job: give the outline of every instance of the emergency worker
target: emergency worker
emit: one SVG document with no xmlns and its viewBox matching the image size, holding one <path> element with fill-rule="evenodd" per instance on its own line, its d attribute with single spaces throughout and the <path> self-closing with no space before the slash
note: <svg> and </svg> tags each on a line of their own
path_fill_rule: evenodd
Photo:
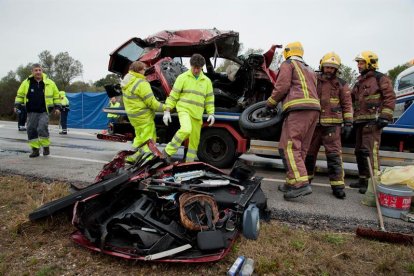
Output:
<svg viewBox="0 0 414 276">
<path fill-rule="evenodd" d="M 108 127 L 111 124 L 115 123 L 119 117 L 119 115 L 114 113 L 108 113 L 107 115 L 108 123 Z M 112 97 L 108 105 L 109 108 L 116 108 L 120 107 L 120 103 L 117 101 L 116 97 Z"/>
<path fill-rule="evenodd" d="M 320 99 L 321 109 L 319 120 L 313 135 L 312 140 L 305 162 L 309 178 L 309 183 L 313 179 L 318 152 L 321 145 L 325 147 L 325 153 L 327 161 L 330 184 L 335 197 L 342 199 L 346 196 L 344 190 L 345 186 L 343 164 L 342 160 L 341 127 L 345 138 L 349 136 L 352 130 L 352 126 L 353 116 L 351 92 L 346 82 L 342 79 L 336 76 L 341 63 L 340 57 L 335 52 L 329 52 L 323 56 L 320 62 L 320 73 L 317 78 L 317 91 Z"/>
<path fill-rule="evenodd" d="M 59 134 L 67 135 L 67 121 L 69 110 L 70 112 L 69 105 L 69 101 L 67 97 L 66 98 L 66 94 L 64 91 L 60 91 L 59 93 L 62 107 L 61 111 L 60 120 L 60 129 Z"/>
<path fill-rule="evenodd" d="M 207 121 L 210 127 L 215 122 L 214 113 L 215 109 L 214 104 L 214 97 L 212 84 L 210 80 L 202 71 L 205 61 L 204 57 L 199 54 L 194 54 L 190 60 L 191 69 L 178 76 L 175 82 L 171 93 L 166 101 L 166 108 L 163 119 L 166 126 L 171 122 L 171 117 L 170 112 L 174 107 L 177 111 L 180 124 L 180 128 L 175 134 L 170 142 L 168 143 L 163 152 L 163 156 L 169 161 L 171 156 L 176 153 L 182 142 L 188 138 L 189 142 L 188 150 L 186 156 L 186 162 L 193 162 L 196 156 L 200 138 L 201 127 L 203 123 L 202 117 L 205 109 L 208 115 Z"/>
<path fill-rule="evenodd" d="M 316 87 L 316 74 L 303 60 L 304 51 L 301 42 L 293 42 L 286 45 L 284 52 L 285 61 L 281 64 L 276 82 L 271 95 L 268 99 L 266 105 L 268 114 L 281 101 L 284 115 L 284 119 L 281 136 L 279 144 L 279 152 L 283 162 L 287 174 L 286 179 L 286 184 L 281 185 L 280 190 L 284 191 L 284 198 L 287 200 L 312 193 L 305 164 L 305 159 L 319 115 L 320 109 L 320 105 Z"/>
<path fill-rule="evenodd" d="M 154 119 L 155 117 L 155 111 L 163 111 L 164 105 L 158 101 L 155 97 L 148 81 L 146 81 L 144 74 L 146 66 L 143 62 L 135 61 L 129 66 L 129 71 L 121 81 L 121 86 L 123 97 L 124 106 L 129 120 L 135 131 L 135 137 L 133 143 L 133 148 L 138 151 L 135 154 L 131 155 L 126 158 L 126 162 L 134 163 L 138 156 L 150 151 L 148 146 L 137 148 L 151 138 L 155 143 L 157 137 Z"/>
<path fill-rule="evenodd" d="M 33 152 L 28 156 L 31 158 L 37 157 L 41 154 L 39 152 L 41 147 L 43 147 L 43 155 L 46 156 L 50 154 L 50 143 L 48 126 L 49 120 L 49 113 L 54 109 L 56 114 L 60 114 L 61 104 L 59 95 L 59 91 L 55 83 L 44 74 L 40 64 L 34 64 L 32 67 L 32 74 L 22 82 L 17 92 L 15 100 L 15 110 L 20 109 L 22 105 L 26 105 L 27 115 L 27 132 L 29 144 Z"/>
<path fill-rule="evenodd" d="M 382 130 L 392 119 L 396 100 L 396 96 L 390 79 L 385 75 L 377 71 L 379 67 L 378 62 L 378 56 L 371 51 L 364 51 L 357 55 L 355 59 L 360 75 L 352 91 L 352 97 L 354 105 L 354 127 L 356 131 L 356 139 L 355 152 L 359 175 L 359 182 L 349 184 L 351 188 L 359 188 L 359 193 L 365 193 L 368 185 L 368 180 L 370 176 L 367 158 L 369 155 L 374 173 L 374 176 L 378 174 L 380 167 L 379 152 Z"/>
</svg>

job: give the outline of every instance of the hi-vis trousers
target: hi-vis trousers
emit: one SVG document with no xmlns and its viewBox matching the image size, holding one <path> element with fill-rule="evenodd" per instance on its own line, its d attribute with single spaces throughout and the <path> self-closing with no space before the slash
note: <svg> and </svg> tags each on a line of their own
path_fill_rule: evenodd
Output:
<svg viewBox="0 0 414 276">
<path fill-rule="evenodd" d="M 189 144 L 187 153 L 186 158 L 186 162 L 190 162 L 194 161 L 194 160 L 197 155 L 197 151 L 200 139 L 200 135 L 202 124 L 202 119 L 198 120 L 193 118 L 186 112 L 178 112 L 178 115 L 180 124 L 180 128 L 175 134 L 171 141 L 167 145 L 165 149 L 166 153 L 171 156 L 176 153 L 181 144 L 188 138 L 189 140 Z"/>
<path fill-rule="evenodd" d="M 39 113 L 29 112 L 27 116 L 27 132 L 29 144 L 32 148 L 49 147 L 50 144 L 48 126 L 49 120 L 49 116 L 47 112 Z"/>
</svg>

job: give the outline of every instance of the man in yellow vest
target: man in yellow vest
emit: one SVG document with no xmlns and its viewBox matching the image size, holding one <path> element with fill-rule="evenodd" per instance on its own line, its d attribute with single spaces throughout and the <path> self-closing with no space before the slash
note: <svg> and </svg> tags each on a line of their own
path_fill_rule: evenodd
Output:
<svg viewBox="0 0 414 276">
<path fill-rule="evenodd" d="M 146 66 L 143 62 L 135 61 L 130 66 L 129 71 L 121 81 L 121 85 L 123 96 L 123 101 L 128 118 L 135 131 L 135 137 L 133 142 L 133 146 L 137 151 L 136 153 L 126 158 L 126 161 L 130 163 L 134 163 L 138 157 L 146 152 L 150 152 L 148 146 L 137 148 L 142 144 L 151 138 L 155 143 L 157 137 L 154 119 L 155 117 L 155 111 L 163 111 L 164 107 L 155 97 L 153 93 L 150 85 L 146 80 L 144 74 Z"/>
<path fill-rule="evenodd" d="M 114 113 L 109 113 L 107 114 L 108 122 L 108 127 L 111 124 L 115 123 L 119 117 L 119 115 Z M 108 107 L 111 108 L 116 108 L 120 107 L 120 103 L 118 102 L 117 101 L 116 97 L 112 97 L 110 100 Z"/>
<path fill-rule="evenodd" d="M 54 108 L 56 114 L 60 114 L 61 104 L 59 95 L 59 91 L 55 83 L 44 74 L 40 64 L 34 64 L 32 67 L 32 74 L 22 82 L 17 92 L 15 100 L 15 111 L 25 105 L 27 112 L 27 131 L 29 144 L 32 149 L 32 153 L 28 157 L 34 158 L 39 156 L 40 147 L 43 147 L 43 155 L 46 156 L 50 154 L 50 145 L 48 125 L 49 121 L 49 114 Z"/>
<path fill-rule="evenodd" d="M 67 121 L 69 110 L 70 112 L 69 105 L 69 101 L 67 97 L 66 98 L 66 94 L 64 91 L 60 91 L 59 93 L 62 107 L 60 119 L 60 129 L 59 134 L 67 135 Z"/>
<path fill-rule="evenodd" d="M 172 90 L 166 101 L 166 108 L 164 112 L 163 121 L 167 126 L 171 121 L 171 117 L 170 113 L 171 109 L 176 108 L 178 115 L 180 124 L 180 128 L 175 134 L 172 139 L 167 145 L 163 152 L 163 156 L 169 161 L 171 156 L 176 153 L 178 149 L 184 140 L 189 139 L 189 144 L 185 162 L 193 162 L 196 156 L 200 138 L 201 127 L 203 122 L 202 117 L 205 109 L 208 115 L 207 121 L 210 127 L 215 122 L 214 113 L 214 97 L 212 84 L 209 78 L 203 74 L 202 69 L 205 64 L 205 58 L 199 54 L 194 54 L 190 60 L 191 69 L 178 76 L 175 82 Z"/>
</svg>

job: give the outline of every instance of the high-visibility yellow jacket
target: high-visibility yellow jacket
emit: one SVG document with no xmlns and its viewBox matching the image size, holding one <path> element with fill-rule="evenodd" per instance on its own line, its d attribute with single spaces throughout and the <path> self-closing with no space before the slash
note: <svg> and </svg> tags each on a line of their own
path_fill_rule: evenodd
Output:
<svg viewBox="0 0 414 276">
<path fill-rule="evenodd" d="M 56 107 L 61 107 L 61 102 L 58 89 L 54 81 L 48 78 L 46 74 L 43 73 L 43 81 L 45 85 L 45 89 L 44 94 L 45 97 L 46 111 L 49 112 L 49 109 Z M 29 77 L 22 82 L 17 92 L 15 100 L 15 105 L 26 105 L 27 101 L 27 94 L 29 90 L 30 84 L 30 79 L 34 75 L 30 75 Z"/>
<path fill-rule="evenodd" d="M 61 98 L 61 103 L 62 107 L 70 108 L 69 107 L 69 101 L 67 97 L 66 98 L 66 93 L 64 91 L 60 91 L 59 94 Z"/>
<path fill-rule="evenodd" d="M 175 107 L 178 113 L 184 111 L 189 113 L 192 118 L 201 119 L 205 109 L 208 115 L 213 115 L 215 111 L 214 104 L 214 97 L 212 84 L 210 79 L 201 72 L 198 78 L 196 79 L 190 69 L 177 77 L 173 87 L 172 91 L 166 101 L 166 106 L 171 109 Z"/>
<path fill-rule="evenodd" d="M 122 81 L 121 85 L 123 96 L 123 100 L 126 112 L 129 119 L 134 121 L 138 123 L 145 123 L 149 120 L 154 120 L 155 115 L 155 111 L 163 111 L 164 108 L 162 103 L 159 102 L 155 97 L 152 91 L 150 84 L 145 80 L 145 76 L 141 74 L 131 71 L 129 71 Z"/>
<path fill-rule="evenodd" d="M 109 103 L 108 107 L 111 108 L 116 108 L 120 107 L 120 103 L 118 102 L 114 102 L 116 103 L 109 102 Z M 107 116 L 107 118 L 118 118 L 119 116 L 118 114 L 112 113 L 108 113 Z"/>
</svg>

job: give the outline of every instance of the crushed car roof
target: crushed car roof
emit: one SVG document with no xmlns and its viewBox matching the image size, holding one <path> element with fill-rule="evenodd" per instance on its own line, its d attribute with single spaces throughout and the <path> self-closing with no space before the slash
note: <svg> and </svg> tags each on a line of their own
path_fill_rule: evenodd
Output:
<svg viewBox="0 0 414 276">
<path fill-rule="evenodd" d="M 116 73 L 123 73 L 119 63 L 120 61 L 123 68 L 129 62 L 139 60 L 151 65 L 155 64 L 160 59 L 166 57 L 191 57 L 194 53 L 198 53 L 206 57 L 221 57 L 241 63 L 237 57 L 239 49 L 239 33 L 234 31 L 211 29 L 188 29 L 186 30 L 165 30 L 149 36 L 144 39 L 135 37 L 128 40 L 110 54 L 109 71 Z"/>
</svg>

